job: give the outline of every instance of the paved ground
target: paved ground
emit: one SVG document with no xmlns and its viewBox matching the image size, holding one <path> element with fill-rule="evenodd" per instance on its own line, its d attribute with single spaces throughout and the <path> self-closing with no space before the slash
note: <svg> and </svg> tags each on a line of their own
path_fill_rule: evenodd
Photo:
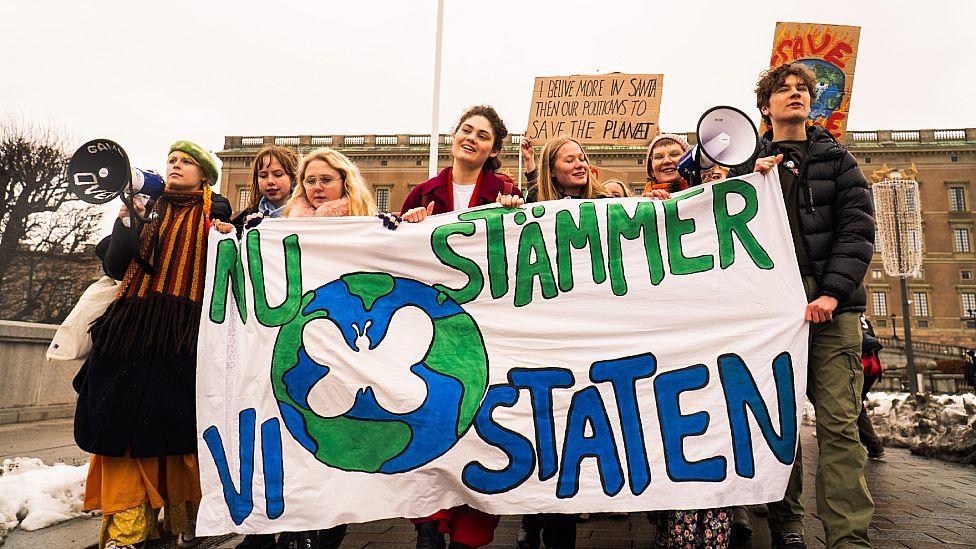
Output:
<svg viewBox="0 0 976 549">
<path fill-rule="evenodd" d="M 877 508 L 870 534 L 876 547 L 913 548 L 976 546 L 976 468 L 960 466 L 911 455 L 907 450 L 889 449 L 884 462 L 868 462 L 867 477 Z M 73 445 L 71 420 L 50 420 L 42 422 L 14 425 L 0 425 L 0 459 L 21 456 L 39 457 L 48 462 L 58 460 L 82 464 L 87 456 Z M 644 514 L 635 513 L 626 518 L 595 517 L 578 525 L 578 546 L 590 548 L 635 548 L 652 547 L 655 530 Z M 98 518 L 82 518 L 34 532 L 16 530 L 9 535 L 3 549 L 54 547 L 69 549 L 89 547 L 97 538 Z M 398 519 L 351 526 L 342 549 L 413 549 L 415 536 L 411 523 Z M 816 441 L 811 427 L 805 427 L 802 433 L 806 476 L 804 500 L 809 512 L 807 519 L 807 537 L 811 547 L 823 547 L 823 531 L 814 514 L 814 482 Z M 511 548 L 519 523 L 519 516 L 502 517 L 492 548 Z M 762 518 L 757 515 L 754 519 L 755 531 L 751 539 L 736 541 L 735 547 L 768 548 L 768 531 Z M 232 548 L 241 538 L 236 537 L 212 541 L 211 547 Z"/>
</svg>

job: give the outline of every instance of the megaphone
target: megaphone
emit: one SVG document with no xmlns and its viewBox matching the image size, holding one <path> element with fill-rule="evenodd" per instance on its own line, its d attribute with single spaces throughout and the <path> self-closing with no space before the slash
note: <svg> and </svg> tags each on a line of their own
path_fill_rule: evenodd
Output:
<svg viewBox="0 0 976 549">
<path fill-rule="evenodd" d="M 154 172 L 131 167 L 126 153 L 123 148 L 113 141 L 106 139 L 96 139 L 83 144 L 73 155 L 68 166 L 68 188 L 83 201 L 93 204 L 104 204 L 121 195 L 125 202 L 130 202 L 138 195 L 143 195 L 146 200 L 154 199 L 161 195 L 165 187 L 163 178 Z"/>
<path fill-rule="evenodd" d="M 699 120 L 696 131 L 698 144 L 687 151 L 678 162 L 678 173 L 691 185 L 701 184 L 701 171 L 717 165 L 728 167 L 738 166 L 746 162 L 755 154 L 758 144 L 758 132 L 751 119 L 741 110 L 728 106 L 716 106 L 707 110 Z"/>
</svg>

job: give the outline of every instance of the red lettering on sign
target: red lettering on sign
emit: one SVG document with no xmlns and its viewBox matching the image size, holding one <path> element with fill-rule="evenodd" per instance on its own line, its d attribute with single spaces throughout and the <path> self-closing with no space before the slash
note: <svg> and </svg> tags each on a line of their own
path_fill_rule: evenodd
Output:
<svg viewBox="0 0 976 549">
<path fill-rule="evenodd" d="M 824 56 L 824 60 L 835 65 L 836 66 L 841 69 L 845 68 L 845 64 L 846 62 L 844 58 L 849 54 L 853 53 L 853 49 L 851 45 L 843 42 L 839 42 Z"/>
<path fill-rule="evenodd" d="M 784 37 L 775 45 L 770 64 L 771 67 L 806 58 L 808 49 L 811 56 L 819 57 L 841 69 L 845 68 L 847 57 L 854 52 L 852 44 L 839 39 L 827 32 L 823 32 L 822 37 L 820 31 L 811 30 L 804 36 L 797 34 L 791 37 Z M 822 54 L 825 50 L 828 53 Z"/>
<path fill-rule="evenodd" d="M 846 117 L 846 113 L 835 111 L 824 123 L 824 128 L 828 130 L 835 138 L 840 139 L 842 135 L 841 123 Z"/>
</svg>

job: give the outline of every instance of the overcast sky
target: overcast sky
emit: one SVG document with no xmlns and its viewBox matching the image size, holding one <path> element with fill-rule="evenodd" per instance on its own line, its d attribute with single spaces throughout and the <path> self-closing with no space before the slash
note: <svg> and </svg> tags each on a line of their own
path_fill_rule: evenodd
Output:
<svg viewBox="0 0 976 549">
<path fill-rule="evenodd" d="M 218 152 L 226 135 L 429 133 L 435 27 L 436 0 L 270 1 L 173 1 L 169 2 L 9 0 L 0 3 L 0 114 L 22 121 L 52 125 L 68 135 L 73 147 L 95 137 L 113 138 L 126 148 L 135 166 L 162 169 L 170 142 L 188 138 Z M 889 1 L 613 1 L 446 0 L 440 129 L 447 132 L 465 106 L 485 102 L 496 106 L 513 133 L 525 130 L 534 76 L 618 72 L 664 73 L 661 128 L 689 132 L 707 106 L 729 103 L 755 114 L 753 88 L 756 75 L 768 65 L 776 21 L 818 22 L 862 26 L 848 130 L 976 127 L 976 58 L 971 43 L 976 1 Z"/>
</svg>

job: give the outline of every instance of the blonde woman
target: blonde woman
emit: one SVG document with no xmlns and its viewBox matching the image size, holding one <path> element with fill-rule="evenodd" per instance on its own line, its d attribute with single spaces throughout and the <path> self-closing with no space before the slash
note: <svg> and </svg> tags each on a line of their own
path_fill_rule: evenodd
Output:
<svg viewBox="0 0 976 549">
<path fill-rule="evenodd" d="M 547 142 L 541 151 L 538 169 L 538 182 L 527 192 L 526 203 L 532 202 L 554 200 L 565 198 L 594 199 L 599 198 L 606 198 L 610 196 L 599 182 L 592 172 L 586 152 L 578 142 L 568 137 L 557 137 Z"/>
<path fill-rule="evenodd" d="M 320 148 L 310 153 L 303 158 L 298 171 L 298 183 L 283 212 L 285 217 L 301 217 L 372 216 L 377 214 L 377 208 L 370 187 L 355 164 L 344 155 L 330 148 Z"/>
</svg>

